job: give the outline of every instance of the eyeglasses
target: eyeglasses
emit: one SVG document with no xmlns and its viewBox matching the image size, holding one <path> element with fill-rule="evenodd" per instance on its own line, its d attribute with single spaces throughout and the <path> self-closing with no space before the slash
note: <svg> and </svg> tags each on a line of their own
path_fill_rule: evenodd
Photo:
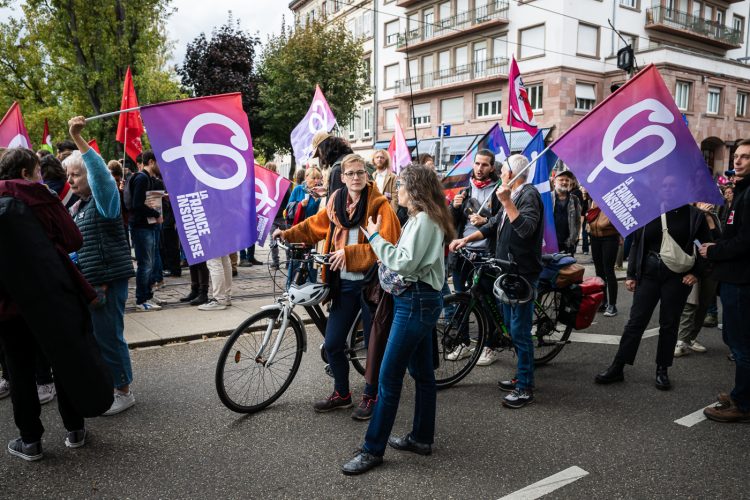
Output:
<svg viewBox="0 0 750 500">
<path fill-rule="evenodd" d="M 367 175 L 367 174 L 366 170 L 359 170 L 357 171 L 351 171 L 343 173 L 343 175 L 350 179 L 356 176 L 357 177 L 363 177 Z"/>
<path fill-rule="evenodd" d="M 404 185 L 403 181 L 402 181 L 399 179 L 397 179 L 395 183 L 395 185 L 396 189 L 400 189 L 401 186 Z"/>
</svg>

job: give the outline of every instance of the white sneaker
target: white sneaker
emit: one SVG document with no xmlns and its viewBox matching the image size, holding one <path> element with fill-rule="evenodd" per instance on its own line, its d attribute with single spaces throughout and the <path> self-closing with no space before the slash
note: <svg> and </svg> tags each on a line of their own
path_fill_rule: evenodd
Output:
<svg viewBox="0 0 750 500">
<path fill-rule="evenodd" d="M 687 347 L 693 351 L 699 353 L 703 353 L 707 352 L 707 348 L 701 344 L 696 340 L 694 340 L 688 344 Z"/>
<path fill-rule="evenodd" d="M 681 357 L 690 354 L 690 349 L 689 349 L 687 344 L 683 341 L 678 341 L 675 347 L 674 356 L 675 357 Z"/>
<path fill-rule="evenodd" d="M 446 356 L 446 359 L 450 361 L 457 361 L 471 356 L 471 354 L 473 351 L 470 346 L 467 346 L 461 343 L 457 348 Z"/>
<path fill-rule="evenodd" d="M 44 404 L 48 403 L 54 399 L 56 395 L 56 390 L 53 382 L 48 384 L 37 385 L 38 396 L 40 404 Z"/>
<path fill-rule="evenodd" d="M 114 415 L 124 411 L 131 407 L 135 404 L 135 399 L 131 390 L 127 394 L 115 390 L 114 396 L 114 400 L 112 406 L 102 415 L 108 416 Z"/>
<path fill-rule="evenodd" d="M 210 301 L 204 304 L 198 306 L 198 310 L 205 311 L 213 311 L 222 310 L 226 309 L 226 305 L 223 304 L 212 298 Z"/>
<path fill-rule="evenodd" d="M 149 302 L 158 306 L 161 306 L 165 304 L 166 302 L 163 300 L 155 296 L 150 299 L 149 298 Z"/>
<path fill-rule="evenodd" d="M 162 309 L 162 307 L 151 302 L 144 302 L 144 303 L 136 305 L 136 311 L 139 312 L 146 312 L 157 311 Z"/>
<path fill-rule="evenodd" d="M 477 366 L 488 366 L 494 363 L 497 359 L 497 355 L 495 351 L 489 347 L 485 347 L 482 352 L 477 362 Z"/>
<path fill-rule="evenodd" d="M 0 378 L 0 399 L 2 399 L 6 397 L 10 394 L 10 385 L 8 380 L 4 378 Z"/>
</svg>

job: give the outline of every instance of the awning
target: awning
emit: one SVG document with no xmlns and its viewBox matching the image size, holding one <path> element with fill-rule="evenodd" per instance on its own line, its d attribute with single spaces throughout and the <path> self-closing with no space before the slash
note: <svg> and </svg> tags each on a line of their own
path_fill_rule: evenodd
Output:
<svg viewBox="0 0 750 500">
<path fill-rule="evenodd" d="M 468 136 L 443 137 L 443 156 L 462 156 L 480 136 L 474 135 L 466 135 Z M 438 149 L 440 145 L 440 138 L 421 139 L 418 144 L 419 154 L 428 153 L 435 159 L 438 153 Z"/>
<path fill-rule="evenodd" d="M 529 133 L 522 129 L 517 128 L 513 128 L 512 133 L 508 130 L 504 130 L 512 154 L 513 153 L 521 153 L 532 139 L 532 137 Z M 541 128 L 543 138 L 546 138 L 551 130 L 551 128 Z"/>
<path fill-rule="evenodd" d="M 390 143 L 390 138 L 389 140 L 383 141 L 374 142 L 373 149 L 377 150 L 380 149 L 388 150 L 387 149 Z M 407 139 L 406 141 L 407 145 L 410 149 L 415 147 L 417 143 L 414 139 Z"/>
<path fill-rule="evenodd" d="M 581 99 L 592 100 L 596 101 L 596 96 L 595 92 L 594 85 L 588 84 L 576 84 L 576 98 Z"/>
</svg>

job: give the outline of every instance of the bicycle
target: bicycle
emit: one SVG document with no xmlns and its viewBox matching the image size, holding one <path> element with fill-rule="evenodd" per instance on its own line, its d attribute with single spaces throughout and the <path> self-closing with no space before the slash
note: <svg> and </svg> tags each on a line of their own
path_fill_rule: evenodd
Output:
<svg viewBox="0 0 750 500">
<path fill-rule="evenodd" d="M 252 413 L 262 410 L 274 402 L 286 391 L 298 371 L 303 353 L 307 351 L 307 339 L 305 326 L 301 318 L 294 310 L 295 306 L 302 305 L 321 334 L 325 334 L 327 318 L 320 304 L 327 294 L 327 285 L 316 284 L 321 293 L 316 296 L 304 297 L 295 296 L 292 287 L 276 298 L 273 304 L 266 305 L 239 325 L 228 338 L 220 354 L 215 373 L 215 383 L 218 395 L 222 403 L 231 410 L 240 413 Z M 328 255 L 322 255 L 303 244 L 283 244 L 279 242 L 279 247 L 290 252 L 290 260 L 300 262 L 294 281 L 297 285 L 306 284 L 308 277 L 308 264 L 317 263 L 321 265 L 328 265 Z M 366 369 L 367 349 L 360 320 L 361 311 L 354 321 L 348 333 L 346 354 L 357 372 L 364 375 Z M 325 352 L 321 344 L 321 355 L 327 364 Z"/>
<path fill-rule="evenodd" d="M 512 339 L 492 292 L 492 284 L 500 272 L 515 272 L 516 266 L 514 262 L 474 255 L 463 248 L 456 252 L 473 264 L 472 285 L 468 291 L 455 293 L 445 297 L 443 310 L 438 321 L 438 345 L 440 364 L 435 373 L 437 389 L 451 387 L 469 374 L 476 364 L 484 347 L 489 347 L 495 350 L 514 350 Z M 559 323 L 558 318 L 563 290 L 554 288 L 548 282 L 540 282 L 534 308 L 534 317 L 532 323 L 532 336 L 534 343 L 534 361 L 537 366 L 546 364 L 560 353 L 569 340 L 572 327 Z M 460 347 L 464 350 L 454 361 L 447 357 Z"/>
</svg>

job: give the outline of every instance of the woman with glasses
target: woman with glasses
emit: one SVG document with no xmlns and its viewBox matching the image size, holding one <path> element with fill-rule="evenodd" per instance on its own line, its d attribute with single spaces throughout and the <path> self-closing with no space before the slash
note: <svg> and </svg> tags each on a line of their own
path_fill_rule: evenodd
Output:
<svg viewBox="0 0 750 500">
<path fill-rule="evenodd" d="M 365 275 L 376 262 L 376 257 L 360 227 L 365 225 L 369 217 L 382 220 L 380 235 L 392 244 L 397 241 L 400 231 L 400 225 L 387 199 L 374 188 L 373 181 L 368 181 L 364 158 L 355 154 L 349 154 L 341 160 L 343 187 L 332 193 L 325 209 L 286 231 L 276 230 L 272 237 L 312 245 L 325 238 L 324 253 L 330 254 L 329 267 L 322 272 L 322 280 L 332 288 L 329 294 L 332 301 L 326 329 L 324 345 L 329 363 L 334 376 L 334 390 L 330 396 L 314 404 L 315 411 L 324 412 L 352 406 L 352 397 L 349 388 L 349 365 L 346 353 L 346 340 L 350 327 L 361 309 L 366 343 L 369 339 L 371 314 L 362 294 Z M 359 406 L 351 416 L 357 420 L 369 419 L 377 394 L 377 388 L 367 384 Z"/>
</svg>

